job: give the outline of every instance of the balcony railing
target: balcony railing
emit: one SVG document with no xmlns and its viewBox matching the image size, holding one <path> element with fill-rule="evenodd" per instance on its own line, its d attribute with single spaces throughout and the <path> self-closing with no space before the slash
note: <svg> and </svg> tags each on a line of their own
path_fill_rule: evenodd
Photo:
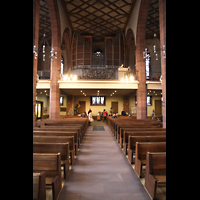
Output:
<svg viewBox="0 0 200 200">
<path fill-rule="evenodd" d="M 119 66 L 109 65 L 79 65 L 78 68 L 77 68 L 73 70 L 72 71 L 73 74 L 76 75 L 78 80 L 80 79 L 84 80 L 84 79 L 88 80 L 89 79 L 99 79 L 114 80 L 118 80 L 118 70 Z M 39 79 L 50 79 L 50 72 L 49 70 L 46 70 L 42 71 L 37 71 L 38 76 L 39 74 Z M 160 81 L 160 77 L 159 74 L 161 73 L 152 73 L 152 76 L 150 76 L 146 77 L 146 80 L 156 81 Z M 137 75 L 131 74 L 134 76 L 134 80 L 138 80 L 138 79 Z M 61 80 L 64 74 L 60 74 L 60 75 Z"/>
<path fill-rule="evenodd" d="M 50 79 L 50 71 L 44 71 L 46 70 L 42 71 L 37 71 L 38 76 L 39 74 L 39 79 Z"/>
</svg>

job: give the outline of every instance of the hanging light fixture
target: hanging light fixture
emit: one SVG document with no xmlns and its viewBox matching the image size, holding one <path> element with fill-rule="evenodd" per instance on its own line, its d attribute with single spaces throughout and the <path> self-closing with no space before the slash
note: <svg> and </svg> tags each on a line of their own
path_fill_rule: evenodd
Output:
<svg viewBox="0 0 200 200">
<path fill-rule="evenodd" d="M 166 58 L 166 54 L 165 45 L 163 45 L 162 52 L 163 50 L 162 56 L 163 54 L 164 58 Z"/>
<path fill-rule="evenodd" d="M 57 60 L 57 52 L 54 53 L 54 49 L 53 47 L 51 52 L 50 50 L 51 56 L 50 57 L 53 62 L 53 57 L 54 55 Z"/>
<path fill-rule="evenodd" d="M 150 53 L 149 55 L 148 51 L 146 47 L 145 50 L 143 53 L 143 57 L 144 59 L 148 59 L 149 61 L 150 57 Z"/>
<path fill-rule="evenodd" d="M 158 55 L 160 48 L 160 43 L 158 39 L 157 40 L 157 35 L 155 29 L 156 25 L 155 27 L 155 7 L 154 10 L 154 37 L 152 41 L 150 46 L 153 46 L 153 52 L 155 55 L 156 60 L 158 60 Z M 146 47 L 145 50 L 143 53 L 143 58 L 145 59 L 149 59 L 150 55 L 148 58 L 147 49 Z M 161 55 L 165 54 L 165 49 L 164 47 L 164 50 L 162 50 L 164 53 Z"/>
<path fill-rule="evenodd" d="M 37 51 L 39 50 L 35 47 L 37 46 L 35 44 L 33 48 L 33 52 L 35 55 L 35 59 L 37 59 L 38 55 Z"/>
</svg>

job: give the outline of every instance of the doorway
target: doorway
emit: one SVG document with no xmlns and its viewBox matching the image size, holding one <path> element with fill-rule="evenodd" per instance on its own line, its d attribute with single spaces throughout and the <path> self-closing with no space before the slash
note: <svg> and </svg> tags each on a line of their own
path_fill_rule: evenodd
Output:
<svg viewBox="0 0 200 200">
<path fill-rule="evenodd" d="M 36 101 L 35 113 L 36 117 L 37 120 L 42 118 L 42 117 L 43 113 L 42 115 L 43 111 L 43 102 L 39 101 Z"/>
<path fill-rule="evenodd" d="M 115 114 L 118 113 L 118 102 L 111 102 L 111 106 Z"/>
<path fill-rule="evenodd" d="M 155 100 L 155 116 L 157 117 L 161 117 L 162 115 L 162 107 L 161 100 Z"/>
<path fill-rule="evenodd" d="M 79 101 L 80 106 L 79 111 L 80 114 L 84 113 L 85 111 L 86 113 L 85 102 L 86 101 Z"/>
</svg>

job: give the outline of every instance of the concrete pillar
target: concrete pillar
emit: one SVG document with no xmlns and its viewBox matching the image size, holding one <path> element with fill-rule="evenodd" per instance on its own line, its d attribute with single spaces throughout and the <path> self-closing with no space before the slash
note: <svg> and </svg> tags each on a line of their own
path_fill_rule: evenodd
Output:
<svg viewBox="0 0 200 200">
<path fill-rule="evenodd" d="M 166 50 L 166 0 L 159 0 L 159 17 L 160 35 L 160 47 L 162 50 L 164 44 L 165 46 L 165 52 Z M 166 128 L 166 59 L 162 54 L 163 52 L 161 51 L 161 63 L 162 81 L 162 93 L 163 101 L 162 105 L 163 119 L 163 128 Z"/>
</svg>

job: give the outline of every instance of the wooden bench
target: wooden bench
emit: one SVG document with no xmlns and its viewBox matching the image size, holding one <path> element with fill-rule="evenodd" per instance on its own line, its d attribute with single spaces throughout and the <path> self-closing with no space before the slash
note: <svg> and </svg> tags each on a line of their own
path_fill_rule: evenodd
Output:
<svg viewBox="0 0 200 200">
<path fill-rule="evenodd" d="M 87 128 L 89 123 L 88 122 L 88 118 L 68 118 L 66 119 L 47 119 L 39 121 L 36 122 L 36 127 L 57 126 L 66 126 L 71 125 L 76 126 L 78 125 L 82 127 L 84 134 Z"/>
<path fill-rule="evenodd" d="M 77 131 L 78 135 L 77 138 L 78 136 L 78 149 L 80 146 L 80 142 L 81 142 L 83 137 L 83 133 L 81 128 L 82 127 L 78 125 L 77 127 L 73 126 L 54 126 L 48 127 L 50 126 L 45 126 L 40 128 L 38 127 L 34 127 L 33 130 L 36 131 Z"/>
<path fill-rule="evenodd" d="M 75 153 L 74 148 L 74 136 L 43 136 L 33 135 L 33 142 L 51 143 L 69 143 L 69 149 L 70 163 L 73 164 L 74 160 Z"/>
<path fill-rule="evenodd" d="M 61 157 L 60 153 L 54 154 L 49 154 L 33 153 L 33 172 L 38 173 L 42 173 L 40 172 L 45 171 L 46 176 L 45 180 L 46 186 L 51 186 L 52 188 L 52 192 L 53 200 L 56 200 L 60 192 L 62 187 L 61 176 Z"/>
<path fill-rule="evenodd" d="M 123 151 L 125 155 L 127 154 L 128 140 L 129 135 L 132 136 L 144 136 L 159 135 L 166 135 L 166 131 L 144 131 L 140 130 L 142 131 L 124 131 L 123 146 Z"/>
<path fill-rule="evenodd" d="M 66 179 L 67 176 L 69 172 L 69 143 L 49 143 L 33 142 L 33 153 L 60 153 L 61 157 L 61 166 L 65 167 L 64 168 L 64 178 Z"/>
<path fill-rule="evenodd" d="M 129 136 L 128 141 L 128 160 L 130 164 L 134 163 L 133 156 L 135 154 L 136 142 L 166 142 L 166 135 L 161 135 L 155 136 L 155 135 L 153 136 Z"/>
<path fill-rule="evenodd" d="M 140 176 L 141 178 L 142 166 L 146 164 L 146 156 L 147 152 L 166 152 L 166 142 L 136 142 L 135 160 L 135 171 L 139 178 Z"/>
<path fill-rule="evenodd" d="M 46 177 L 45 172 L 40 172 L 42 173 L 33 173 L 33 200 L 45 200 L 46 198 L 46 188 L 45 179 Z"/>
<path fill-rule="evenodd" d="M 117 126 L 123 125 L 126 126 L 135 125 L 135 127 L 137 126 L 141 126 L 141 125 L 146 127 L 147 126 L 162 127 L 162 122 L 148 119 L 133 119 L 132 117 L 130 118 L 122 116 L 121 116 L 117 118 L 106 117 L 108 118 L 108 123 L 109 127 L 114 135 L 114 136 L 117 135 L 116 132 L 118 133 L 119 130 Z"/>
<path fill-rule="evenodd" d="M 74 143 L 75 155 L 77 155 L 78 151 L 78 143 L 77 132 L 73 131 L 52 131 L 54 130 L 50 131 L 39 131 L 39 130 L 37 131 L 33 130 L 33 135 L 48 136 L 74 136 Z"/>
<path fill-rule="evenodd" d="M 120 132 L 121 133 L 117 134 L 117 140 L 119 143 L 121 148 L 123 148 L 123 143 L 124 131 L 166 131 L 166 128 L 154 127 L 147 127 L 149 128 L 145 127 L 132 127 L 134 126 L 130 127 L 122 127 L 124 126 L 120 127 Z"/>
<path fill-rule="evenodd" d="M 146 162 L 145 181 L 145 186 L 152 199 L 156 199 L 156 192 L 157 186 L 166 186 L 166 152 L 147 152 L 146 158 Z"/>
<path fill-rule="evenodd" d="M 161 128 L 161 124 L 159 123 L 163 123 L 162 122 L 146 120 L 147 121 L 141 121 L 133 120 L 135 121 L 124 122 L 120 122 L 115 125 L 116 129 L 115 133 L 114 134 L 114 135 L 117 140 L 117 136 L 120 132 L 120 128 L 122 127 L 124 128 L 128 127 L 139 128 Z"/>
</svg>

